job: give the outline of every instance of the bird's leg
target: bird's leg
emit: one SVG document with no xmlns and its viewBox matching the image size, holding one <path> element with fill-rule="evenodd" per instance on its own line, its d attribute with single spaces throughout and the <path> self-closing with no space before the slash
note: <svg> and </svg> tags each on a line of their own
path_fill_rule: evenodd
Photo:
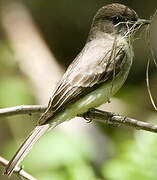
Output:
<svg viewBox="0 0 157 180">
<path fill-rule="evenodd" d="M 86 121 L 88 123 L 92 122 L 93 118 L 93 116 L 91 119 L 90 114 L 95 112 L 97 110 L 93 108 L 90 108 L 87 112 L 82 115 L 82 116 Z"/>
<path fill-rule="evenodd" d="M 112 121 L 112 119 L 114 116 L 118 116 L 120 115 L 115 113 L 109 112 L 111 113 L 103 111 L 98 109 L 92 108 L 90 108 L 87 112 L 82 115 L 81 115 L 84 119 L 88 121 L 89 124 L 93 119 L 100 121 L 98 122 L 104 122 L 108 125 L 117 125 L 118 123 Z"/>
</svg>

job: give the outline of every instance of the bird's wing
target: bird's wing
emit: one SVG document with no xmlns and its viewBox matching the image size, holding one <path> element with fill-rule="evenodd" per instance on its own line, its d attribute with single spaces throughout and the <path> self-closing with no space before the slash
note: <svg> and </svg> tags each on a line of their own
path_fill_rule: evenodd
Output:
<svg viewBox="0 0 157 180">
<path fill-rule="evenodd" d="M 79 98 L 95 89 L 95 86 L 105 82 L 105 81 L 112 80 L 120 71 L 124 63 L 125 57 L 124 59 L 125 55 L 124 46 L 121 44 L 114 47 L 112 46 L 91 46 L 89 43 L 89 47 L 85 47 L 72 63 L 68 68 L 66 72 L 63 76 L 63 77 L 59 83 L 51 99 L 50 99 L 47 111 L 42 115 L 38 123 L 41 125 L 41 124 L 45 124 L 45 123 L 53 114 L 53 113 L 58 111 L 65 107 L 67 104 L 75 101 Z"/>
</svg>

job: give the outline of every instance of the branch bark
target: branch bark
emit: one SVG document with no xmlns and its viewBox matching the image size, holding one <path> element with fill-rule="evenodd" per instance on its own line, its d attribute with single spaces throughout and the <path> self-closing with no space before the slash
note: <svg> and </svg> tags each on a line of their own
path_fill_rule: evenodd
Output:
<svg viewBox="0 0 157 180">
<path fill-rule="evenodd" d="M 21 168 L 20 167 L 16 167 L 14 173 L 15 173 L 22 178 L 26 179 L 27 180 L 38 180 L 35 178 L 31 175 L 25 171 Z M 4 158 L 0 156 L 0 163 L 1 165 L 6 167 L 8 163 L 8 161 Z"/>
<path fill-rule="evenodd" d="M 118 115 L 114 113 L 110 112 L 103 111 L 96 109 L 92 108 L 94 109 L 91 109 L 87 112 L 79 116 L 87 120 L 92 121 L 92 120 L 108 124 L 111 124 L 115 126 L 124 125 L 126 126 L 135 128 L 139 130 L 144 130 L 157 133 L 157 125 L 154 125 L 150 123 L 141 121 L 131 118 Z M 18 106 L 6 108 L 1 108 L 0 111 L 0 117 L 4 117 L 8 116 L 24 114 L 41 113 L 45 111 L 46 107 L 47 106 L 41 105 L 20 105 L 22 106 Z"/>
<path fill-rule="evenodd" d="M 41 113 L 45 111 L 47 106 L 41 105 L 19 105 L 21 106 L 17 106 L 5 108 L 1 108 L 0 111 L 0 117 L 5 117 L 15 115 L 29 114 L 36 113 Z"/>
</svg>

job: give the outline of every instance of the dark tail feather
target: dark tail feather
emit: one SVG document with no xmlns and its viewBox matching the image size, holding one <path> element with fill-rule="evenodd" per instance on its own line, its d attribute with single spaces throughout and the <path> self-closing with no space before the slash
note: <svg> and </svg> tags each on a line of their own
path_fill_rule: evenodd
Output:
<svg viewBox="0 0 157 180">
<path fill-rule="evenodd" d="M 24 158 L 29 152 L 32 148 L 33 146 L 37 141 L 50 127 L 50 125 L 48 124 L 45 125 L 37 126 L 29 135 L 22 145 L 21 145 L 19 149 L 14 156 L 7 165 L 5 175 L 6 173 L 9 177 L 11 175 L 15 168 Z"/>
</svg>

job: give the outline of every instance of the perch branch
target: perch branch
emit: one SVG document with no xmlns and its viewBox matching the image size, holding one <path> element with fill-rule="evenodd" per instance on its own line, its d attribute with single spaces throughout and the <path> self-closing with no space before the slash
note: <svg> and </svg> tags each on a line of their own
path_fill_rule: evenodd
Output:
<svg viewBox="0 0 157 180">
<path fill-rule="evenodd" d="M 90 109 L 88 112 L 81 115 L 80 116 L 86 119 L 93 120 L 101 122 L 108 124 L 112 123 L 112 124 L 116 126 L 123 125 L 135 128 L 139 130 L 144 130 L 157 133 L 157 125 L 154 125 L 150 123 L 137 120 L 132 118 L 121 116 L 111 112 L 102 111 L 97 109 Z M 1 108 L 0 111 L 0 117 L 4 117 L 7 116 L 25 114 L 40 113 L 44 112 L 44 111 L 46 108 L 46 106 L 40 105 L 20 105 L 22 106 L 18 106 L 6 108 Z"/>
<path fill-rule="evenodd" d="M 5 108 L 0 108 L 0 117 L 8 116 L 17 115 L 28 114 L 37 113 L 41 113 L 45 111 L 43 110 L 45 110 L 47 106 L 41 105 L 19 105 L 21 106 L 17 106 Z"/>
<path fill-rule="evenodd" d="M 20 167 L 16 167 L 14 173 L 15 173 L 23 179 L 30 180 L 38 180 L 35 178 L 31 175 L 25 171 L 21 168 Z M 2 157 L 0 155 L 0 163 L 1 165 L 6 167 L 8 163 L 8 161 Z"/>
<path fill-rule="evenodd" d="M 94 120 L 100 122 L 108 124 L 111 124 L 116 126 L 123 125 L 130 127 L 136 128 L 138 130 L 144 130 L 157 133 L 157 125 L 154 125 L 150 123 L 137 120 L 129 117 L 121 116 L 117 114 L 110 112 L 103 111 L 96 109 L 92 109 L 82 115 L 81 116 L 86 119 L 90 121 Z"/>
</svg>

